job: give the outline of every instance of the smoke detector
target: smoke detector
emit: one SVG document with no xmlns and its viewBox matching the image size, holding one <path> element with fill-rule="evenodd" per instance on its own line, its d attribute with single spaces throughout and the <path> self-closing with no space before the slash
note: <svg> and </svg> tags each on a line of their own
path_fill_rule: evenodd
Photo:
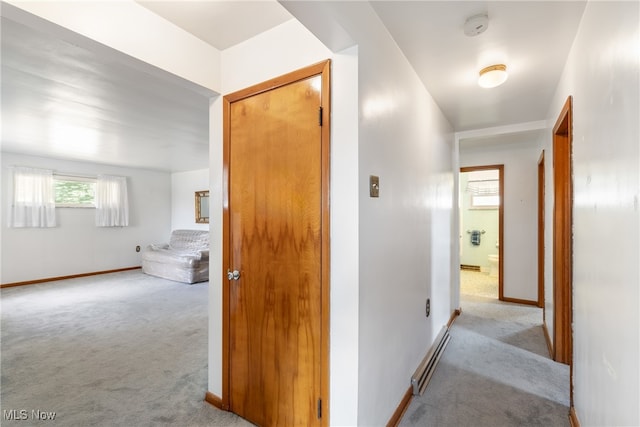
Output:
<svg viewBox="0 0 640 427">
<path fill-rule="evenodd" d="M 471 37 L 476 36 L 484 32 L 488 27 L 489 22 L 487 14 L 479 14 L 471 17 L 467 19 L 464 25 L 464 31 L 465 35 Z"/>
</svg>

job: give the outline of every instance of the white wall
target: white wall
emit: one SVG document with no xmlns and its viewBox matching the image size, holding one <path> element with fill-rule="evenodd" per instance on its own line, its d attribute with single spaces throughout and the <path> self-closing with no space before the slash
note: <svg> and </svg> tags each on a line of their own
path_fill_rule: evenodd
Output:
<svg viewBox="0 0 640 427">
<path fill-rule="evenodd" d="M 331 324 L 330 339 L 330 360 L 331 374 L 330 381 L 331 425 L 352 425 L 357 423 L 358 370 L 359 350 L 358 340 L 359 328 L 359 266 L 357 262 L 359 250 L 359 238 L 358 219 L 359 211 L 358 194 L 359 190 L 358 181 L 359 166 L 358 161 L 358 51 L 357 46 L 332 54 L 332 115 L 331 158 L 331 195 L 330 219 L 331 233 L 331 266 L 330 277 L 331 285 L 330 320 Z"/>
<path fill-rule="evenodd" d="M 360 209 L 360 335 L 358 425 L 383 425 L 389 420 L 408 387 L 411 376 L 431 345 L 441 327 L 447 323 L 452 311 L 450 304 L 451 224 L 453 201 L 453 178 L 451 160 L 453 136 L 451 127 L 370 6 L 362 5 L 358 11 L 352 34 L 359 46 L 360 153 L 359 157 Z M 369 174 L 380 176 L 380 198 L 370 198 L 368 189 Z M 425 317 L 425 300 L 431 298 L 432 314 Z"/>
<path fill-rule="evenodd" d="M 141 262 L 140 254 L 135 251 L 135 245 L 144 246 L 151 243 L 166 241 L 170 232 L 171 218 L 170 174 L 166 173 L 36 157 L 2 153 L 2 225 L 2 283 L 10 283 L 139 266 Z M 95 176 L 100 173 L 127 176 L 130 218 L 128 227 L 95 227 L 95 209 L 56 208 L 58 226 L 54 228 L 38 229 L 7 228 L 7 217 L 9 202 L 8 180 L 9 168 L 16 165 L 53 169 L 54 172 Z"/>
<path fill-rule="evenodd" d="M 520 137 L 513 137 L 516 142 L 464 147 L 460 148 L 460 167 L 504 164 L 504 207 L 503 266 L 503 285 L 504 297 L 530 301 L 538 301 L 537 268 L 537 164 L 541 151 L 533 133 L 530 140 Z M 466 238 L 466 230 L 461 230 L 461 234 Z M 500 140 L 510 137 L 501 135 Z"/>
<path fill-rule="evenodd" d="M 368 3 L 364 2 L 345 2 L 301 3 L 294 2 L 285 4 L 330 46 L 345 40 L 344 31 L 358 44 L 358 101 L 359 123 L 358 136 L 359 264 L 358 377 L 357 405 L 357 422 L 336 422 L 332 416 L 332 425 L 383 425 L 387 423 L 407 390 L 410 377 L 452 312 L 451 279 L 451 243 L 453 204 L 452 129 Z M 380 176 L 380 198 L 369 198 L 368 187 L 369 174 Z M 426 319 L 424 306 L 427 297 L 432 298 L 432 314 Z M 341 186 L 349 182 L 332 180 L 332 187 Z M 333 280 L 332 292 L 341 284 Z M 332 372 L 332 391 L 337 385 Z M 337 258 L 332 251 L 332 261 Z"/>
<path fill-rule="evenodd" d="M 357 50 L 351 49 L 334 55 L 297 21 L 292 20 L 246 42 L 224 51 L 222 55 L 222 77 L 223 93 L 229 93 L 330 58 L 332 63 L 331 210 L 331 290 L 330 313 L 331 318 L 330 357 L 330 416 L 332 425 L 357 425 L 358 301 L 358 268 L 357 217 L 358 213 L 357 188 L 357 140 Z M 210 114 L 213 132 L 210 145 L 212 259 L 221 260 L 222 228 L 222 99 L 214 99 L 211 105 Z M 209 359 L 209 391 L 221 397 L 222 381 L 221 325 L 222 299 L 222 272 L 227 267 L 215 263 L 211 265 L 210 282 Z"/>
<path fill-rule="evenodd" d="M 553 126 L 567 97 L 573 95 L 573 149 L 574 225 L 573 244 L 574 400 L 576 412 L 583 426 L 640 425 L 640 336 L 640 292 L 640 242 L 640 143 L 639 119 L 640 71 L 639 27 L 640 7 L 639 2 L 589 2 L 548 115 L 549 127 Z M 551 263 L 551 248 L 548 244 L 546 253 L 547 273 L 545 277 L 547 320 L 553 314 Z M 552 142 L 549 136 L 546 141 L 547 189 L 552 188 Z M 552 191 L 547 191 L 547 224 L 551 223 Z M 550 243 L 551 233 L 548 229 L 546 237 Z"/>
<path fill-rule="evenodd" d="M 195 222 L 195 192 L 209 190 L 209 168 L 199 170 L 175 173 L 171 174 L 171 230 L 184 229 L 209 230 L 209 224 L 200 224 Z"/>
</svg>

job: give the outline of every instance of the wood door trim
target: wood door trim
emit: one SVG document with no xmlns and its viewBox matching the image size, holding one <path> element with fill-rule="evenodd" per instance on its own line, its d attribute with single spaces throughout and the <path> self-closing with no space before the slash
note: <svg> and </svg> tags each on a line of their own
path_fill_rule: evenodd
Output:
<svg viewBox="0 0 640 427">
<path fill-rule="evenodd" d="M 574 406 L 571 406 L 570 409 L 569 415 L 569 419 L 571 427 L 580 427 L 580 423 Z"/>
<path fill-rule="evenodd" d="M 230 296 L 225 269 L 230 265 L 230 213 L 229 209 L 230 171 L 230 133 L 231 103 L 315 76 L 320 75 L 322 80 L 321 99 L 321 115 L 322 119 L 321 138 L 321 179 L 322 183 L 321 198 L 321 288 L 321 341 L 320 345 L 321 357 L 321 365 L 320 386 L 322 405 L 321 425 L 325 426 L 329 425 L 330 414 L 329 409 L 329 388 L 330 349 L 329 345 L 330 329 L 330 283 L 329 279 L 330 271 L 330 221 L 330 109 L 331 105 L 330 94 L 330 74 L 331 60 L 326 60 L 249 87 L 224 96 L 223 101 L 223 189 L 222 276 L 222 347 L 222 388 L 221 407 L 226 410 L 230 409 Z"/>
<path fill-rule="evenodd" d="M 507 302 L 533 306 L 538 307 L 538 301 L 523 299 L 507 297 L 503 297 L 502 301 Z"/>
<path fill-rule="evenodd" d="M 229 200 L 230 175 L 229 171 L 230 157 L 230 135 L 231 101 L 226 95 L 223 99 L 223 163 L 222 196 L 223 200 L 222 237 L 222 267 L 221 271 L 222 289 L 222 379 L 222 391 L 221 402 L 222 409 L 226 410 L 230 410 L 230 384 L 229 379 L 230 359 L 230 297 L 228 279 L 224 270 L 230 266 L 230 223 Z"/>
<path fill-rule="evenodd" d="M 545 211 L 545 152 L 543 149 L 538 164 L 538 245 L 538 307 L 543 308 L 543 322 L 545 318 L 545 309 L 544 294 L 545 254 L 544 248 L 545 240 L 544 236 L 545 230 L 545 223 L 544 219 Z"/>
<path fill-rule="evenodd" d="M 553 250 L 554 258 L 553 268 L 554 272 L 554 359 L 559 362 L 569 364 L 571 356 L 570 346 L 571 334 L 571 280 L 572 268 L 571 227 L 572 221 L 571 166 L 571 96 L 565 103 L 553 129 L 554 171 L 554 242 Z"/>
<path fill-rule="evenodd" d="M 293 71 L 264 82 L 259 83 L 226 95 L 224 97 L 225 102 L 231 103 L 253 96 L 314 76 L 323 74 L 330 66 L 330 60 L 325 60 L 302 69 Z M 323 105 L 325 99 L 323 94 Z M 224 125 L 227 125 L 226 120 Z"/>
<path fill-rule="evenodd" d="M 572 351 L 572 249 L 572 226 L 573 222 L 572 213 L 573 193 L 572 176 L 572 97 L 569 95 L 552 130 L 553 146 L 554 193 L 553 226 L 553 291 L 554 307 L 553 342 L 554 360 L 570 365 L 570 407 L 573 407 L 573 374 Z"/>
<path fill-rule="evenodd" d="M 321 425 L 328 426 L 330 417 L 330 403 L 329 399 L 330 393 L 329 371 L 330 367 L 330 255 L 330 153 L 331 127 L 331 83 L 330 60 L 326 60 L 317 66 L 322 77 L 322 109 L 321 114 L 323 126 L 321 130 L 322 140 L 322 164 L 321 177 L 323 190 L 321 203 L 322 217 L 322 259 L 321 263 L 322 285 L 322 298 L 321 311 L 322 315 L 321 330 L 322 335 L 321 344 L 321 396 L 322 400 L 321 405 L 322 414 Z"/>
<path fill-rule="evenodd" d="M 504 294 L 503 283 L 504 273 L 503 250 L 504 246 L 503 242 L 504 230 L 504 164 L 498 165 L 475 166 L 467 167 L 460 167 L 460 173 L 467 172 L 496 169 L 499 171 L 499 192 L 500 204 L 498 210 L 498 219 L 499 223 L 498 225 L 499 263 L 498 269 L 499 273 L 498 281 L 499 288 L 498 292 L 499 292 L 498 298 L 500 301 L 504 301 Z"/>
<path fill-rule="evenodd" d="M 204 399 L 206 402 L 219 409 L 226 410 L 228 409 L 224 407 L 224 406 L 221 398 L 212 393 L 208 391 L 207 391 Z"/>
</svg>

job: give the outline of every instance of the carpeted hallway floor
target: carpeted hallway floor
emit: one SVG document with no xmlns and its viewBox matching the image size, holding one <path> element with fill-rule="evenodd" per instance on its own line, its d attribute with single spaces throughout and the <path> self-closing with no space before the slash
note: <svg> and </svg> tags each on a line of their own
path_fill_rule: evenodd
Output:
<svg viewBox="0 0 640 427">
<path fill-rule="evenodd" d="M 542 329 L 542 310 L 535 307 L 498 302 L 497 297 L 497 283 L 483 273 L 463 272 L 461 280 L 461 297 L 462 315 L 457 318 L 450 331 L 451 339 L 424 394 L 414 399 L 403 418 L 400 426 L 447 427 L 472 426 L 476 427 L 557 426 L 569 426 L 569 367 L 552 361 L 549 357 Z"/>
<path fill-rule="evenodd" d="M 207 387 L 207 303 L 208 283 L 188 285 L 151 277 L 136 270 L 119 273 L 0 290 L 1 324 L 1 426 L 55 425 L 60 426 L 216 426 L 243 427 L 252 425 L 235 415 L 218 410 L 202 400 Z M 541 329 L 541 310 L 531 307 L 500 303 L 487 295 L 497 295 L 497 285 L 484 275 L 462 290 L 463 313 L 451 328 L 452 338 L 424 395 L 414 399 L 402 421 L 401 426 L 492 426 L 568 426 L 568 368 L 549 360 Z M 55 412 L 55 421 L 39 421 L 32 418 L 32 411 Z M 25 414 L 27 420 L 15 420 Z"/>
<path fill-rule="evenodd" d="M 220 411 L 203 401 L 207 386 L 207 320 L 208 282 L 189 285 L 144 275 L 140 270 L 11 288 L 1 289 L 1 392 L 2 426 L 54 425 L 59 426 L 251 426 L 247 422 L 232 414 Z M 54 421 L 40 421 L 32 418 L 33 411 L 56 412 Z"/>
</svg>

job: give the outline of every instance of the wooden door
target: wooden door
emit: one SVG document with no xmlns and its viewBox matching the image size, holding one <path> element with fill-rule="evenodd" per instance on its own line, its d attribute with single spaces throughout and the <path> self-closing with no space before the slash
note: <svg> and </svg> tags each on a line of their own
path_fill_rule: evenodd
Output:
<svg viewBox="0 0 640 427">
<path fill-rule="evenodd" d="M 260 426 L 309 426 L 322 424 L 322 400 L 327 391 L 328 366 L 327 278 L 328 268 L 328 132 L 323 102 L 327 103 L 328 62 L 226 97 L 225 122 L 229 124 L 225 138 L 228 169 L 227 252 L 226 267 L 240 273 L 239 278 L 228 280 L 228 359 L 227 396 L 230 409 L 244 418 Z"/>
</svg>

